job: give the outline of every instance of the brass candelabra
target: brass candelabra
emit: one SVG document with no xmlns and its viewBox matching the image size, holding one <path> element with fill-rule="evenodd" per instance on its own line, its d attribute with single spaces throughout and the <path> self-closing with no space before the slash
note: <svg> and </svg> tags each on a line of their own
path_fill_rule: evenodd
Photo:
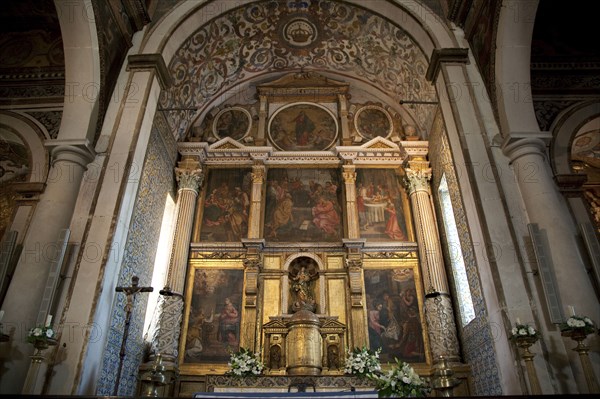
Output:
<svg viewBox="0 0 600 399">
<path fill-rule="evenodd" d="M 448 365 L 447 360 L 444 356 L 440 356 L 432 382 L 432 388 L 437 391 L 438 391 L 441 397 L 453 397 L 452 390 L 461 383 L 460 379 L 453 377 L 454 372 L 450 366 Z"/>
<path fill-rule="evenodd" d="M 562 336 L 570 338 L 578 344 L 573 350 L 577 352 L 579 356 L 584 373 L 585 378 L 589 389 L 589 393 L 600 393 L 600 391 L 593 369 L 591 362 L 588 355 L 589 347 L 583 342 L 589 334 L 584 328 L 575 328 L 561 332 Z"/>
<path fill-rule="evenodd" d="M 528 349 L 537 342 L 538 338 L 529 336 L 524 336 L 522 337 L 518 337 L 514 339 L 517 347 L 522 350 L 521 357 L 524 360 L 529 381 L 530 385 L 531 395 L 541 395 L 542 393 L 541 387 L 538 379 L 535 367 L 533 361 L 535 354 Z"/>
</svg>

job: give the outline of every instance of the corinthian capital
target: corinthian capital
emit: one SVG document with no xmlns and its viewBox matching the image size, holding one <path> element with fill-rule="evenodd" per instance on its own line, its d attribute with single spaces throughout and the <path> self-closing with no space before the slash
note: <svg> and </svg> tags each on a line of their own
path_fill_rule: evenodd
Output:
<svg viewBox="0 0 600 399">
<path fill-rule="evenodd" d="M 356 175 L 355 168 L 353 165 L 344 165 L 343 168 L 343 173 L 342 173 L 344 181 L 346 184 L 350 184 L 355 183 L 356 179 Z"/>
<path fill-rule="evenodd" d="M 253 165 L 252 167 L 252 171 L 251 176 L 253 183 L 263 184 L 265 177 L 265 166 L 263 165 Z"/>
<path fill-rule="evenodd" d="M 419 191 L 425 191 L 429 192 L 430 190 L 429 182 L 431 178 L 431 168 L 423 169 L 409 169 L 405 169 L 406 175 L 406 180 L 408 188 L 409 194 Z"/>
<path fill-rule="evenodd" d="M 201 168 L 193 169 L 181 168 L 177 167 L 175 168 L 176 180 L 177 180 L 179 189 L 190 189 L 198 193 L 199 189 L 202 184 L 204 176 L 203 170 Z"/>
</svg>

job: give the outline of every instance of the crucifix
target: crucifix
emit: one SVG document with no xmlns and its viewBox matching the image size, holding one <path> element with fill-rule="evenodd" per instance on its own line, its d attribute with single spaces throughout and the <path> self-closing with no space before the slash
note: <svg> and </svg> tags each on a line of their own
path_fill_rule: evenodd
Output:
<svg viewBox="0 0 600 399">
<path fill-rule="evenodd" d="M 154 287 L 139 287 L 139 277 L 135 276 L 132 276 L 131 281 L 131 286 L 127 287 L 118 286 L 115 290 L 117 292 L 124 292 L 126 295 L 126 300 L 125 311 L 126 315 L 123 336 L 119 356 L 119 363 L 116 380 L 113 393 L 114 397 L 118 395 L 118 391 L 122 370 L 123 363 L 126 351 L 126 342 L 128 337 L 131 315 L 135 298 L 136 295 L 141 292 L 152 292 Z"/>
</svg>

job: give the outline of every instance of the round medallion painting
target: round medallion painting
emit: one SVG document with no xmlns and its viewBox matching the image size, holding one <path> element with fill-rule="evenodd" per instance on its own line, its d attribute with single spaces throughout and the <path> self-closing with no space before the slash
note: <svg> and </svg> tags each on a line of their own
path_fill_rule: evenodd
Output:
<svg viewBox="0 0 600 399">
<path fill-rule="evenodd" d="M 571 155 L 572 159 L 584 162 L 593 167 L 600 168 L 600 130 L 594 129 L 577 135 L 573 142 L 571 150 Z"/>
<path fill-rule="evenodd" d="M 237 107 L 232 107 L 220 111 L 216 116 L 213 123 L 213 132 L 216 137 L 220 139 L 227 137 L 229 137 L 235 140 L 239 140 L 245 137 L 249 133 L 251 126 L 251 116 L 249 112 L 243 108 Z"/>
<path fill-rule="evenodd" d="M 325 150 L 332 146 L 337 138 L 338 125 L 336 120 L 330 111 L 323 107 L 309 103 L 295 103 L 277 110 L 270 120 L 268 131 L 271 143 L 277 148 L 284 151 L 314 151 Z"/>
<path fill-rule="evenodd" d="M 355 128 L 362 137 L 368 140 L 378 137 L 387 138 L 392 132 L 393 126 L 391 117 L 388 112 L 382 108 L 375 106 L 365 106 L 358 110 L 355 117 Z"/>
</svg>

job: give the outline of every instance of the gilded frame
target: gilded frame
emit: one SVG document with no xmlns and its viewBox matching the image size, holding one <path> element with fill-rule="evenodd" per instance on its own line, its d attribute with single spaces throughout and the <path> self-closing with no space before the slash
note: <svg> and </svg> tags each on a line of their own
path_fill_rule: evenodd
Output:
<svg viewBox="0 0 600 399">
<path fill-rule="evenodd" d="M 295 168 L 281 168 L 271 167 L 268 172 L 266 180 L 266 190 L 264 204 L 263 235 L 266 240 L 274 242 L 338 242 L 344 237 L 345 209 L 342 194 L 343 181 L 339 169 L 327 167 Z"/>
<path fill-rule="evenodd" d="M 229 137 L 235 140 L 240 141 L 248 135 L 252 127 L 252 118 L 250 112 L 244 108 L 235 106 L 226 108 L 218 112 L 213 121 L 212 126 L 213 135 L 219 139 Z"/>
<path fill-rule="evenodd" d="M 235 352 L 241 347 L 245 347 L 244 334 L 241 333 L 246 319 L 244 304 L 245 296 L 245 276 L 243 262 L 238 259 L 198 260 L 191 259 L 189 263 L 184 303 L 184 315 L 179 350 L 179 362 L 181 374 L 198 375 L 214 373 L 219 374 L 228 371 L 229 351 Z M 227 291 L 226 297 L 236 297 L 232 302 L 239 315 L 239 322 L 237 327 L 239 332 L 237 345 L 231 345 L 224 351 L 219 360 L 209 359 L 202 361 L 190 361 L 190 357 L 186 354 L 186 350 L 190 349 L 189 342 L 192 331 L 190 324 L 192 312 L 199 309 L 193 307 L 198 301 L 193 301 L 193 296 L 198 293 L 194 283 L 198 280 L 199 272 L 206 271 L 213 274 L 220 273 L 224 275 L 234 276 L 233 280 L 240 280 L 231 284 L 225 283 L 226 290 L 220 293 Z M 225 295 L 214 295 L 207 301 L 202 301 L 204 307 L 209 306 L 206 302 L 216 303 L 221 299 L 225 299 Z M 207 333 L 212 335 L 219 334 L 213 329 Z M 224 305 L 218 303 L 218 309 L 222 309 Z M 217 336 L 211 336 L 210 340 L 215 340 Z M 207 317 L 214 323 L 214 317 Z"/>
<path fill-rule="evenodd" d="M 354 117 L 354 126 L 359 135 L 365 139 L 370 140 L 376 137 L 389 138 L 392 133 L 393 133 L 394 125 L 392 118 L 388 111 L 379 106 L 371 105 L 367 105 L 360 108 L 356 113 Z"/>
<path fill-rule="evenodd" d="M 284 106 L 276 110 L 269 119 L 268 126 L 268 134 L 270 142 L 278 149 L 284 151 L 314 151 L 327 150 L 337 142 L 339 134 L 339 128 L 337 118 L 331 110 L 321 104 L 308 102 L 295 102 Z"/>
<path fill-rule="evenodd" d="M 417 256 L 409 253 L 402 259 L 364 259 L 364 275 L 365 299 L 367 326 L 367 336 L 370 348 L 375 349 L 371 338 L 373 334 L 369 326 L 375 303 L 381 302 L 382 306 L 394 312 L 400 329 L 399 337 L 393 337 L 395 328 L 389 328 L 391 324 L 388 317 L 387 325 L 389 332 L 387 337 L 381 337 L 384 342 L 380 358 L 383 366 L 388 363 L 393 363 L 396 357 L 416 366 L 421 367 L 432 364 L 431 356 L 424 310 L 424 296 Z M 414 290 L 414 302 L 410 305 L 410 309 L 392 308 L 401 304 L 402 296 L 410 289 Z M 402 331 L 406 331 L 411 329 L 405 340 L 414 339 L 413 345 L 408 345 L 402 336 Z M 419 348 L 407 353 L 408 348 Z M 418 314 L 418 324 L 413 322 Z M 418 337 L 413 334 L 417 331 L 419 332 Z M 412 327 L 403 323 L 409 322 Z M 385 321 L 380 318 L 381 324 Z M 411 314 L 410 318 L 405 315 Z M 418 311 L 418 313 L 408 313 Z"/>
<path fill-rule="evenodd" d="M 233 167 L 209 167 L 204 186 L 197 200 L 192 238 L 192 242 L 237 242 L 248 236 L 251 188 L 251 177 L 252 169 L 244 166 Z M 236 217 L 227 218 L 228 212 Z M 212 226 L 206 220 L 211 218 Z"/>
<path fill-rule="evenodd" d="M 356 168 L 356 201 L 359 231 L 360 237 L 375 242 L 416 242 L 410 203 L 406 190 L 399 182 L 394 169 L 386 168 Z M 389 223 L 392 216 L 396 219 L 395 223 Z M 380 189 L 386 192 L 379 193 Z"/>
</svg>

